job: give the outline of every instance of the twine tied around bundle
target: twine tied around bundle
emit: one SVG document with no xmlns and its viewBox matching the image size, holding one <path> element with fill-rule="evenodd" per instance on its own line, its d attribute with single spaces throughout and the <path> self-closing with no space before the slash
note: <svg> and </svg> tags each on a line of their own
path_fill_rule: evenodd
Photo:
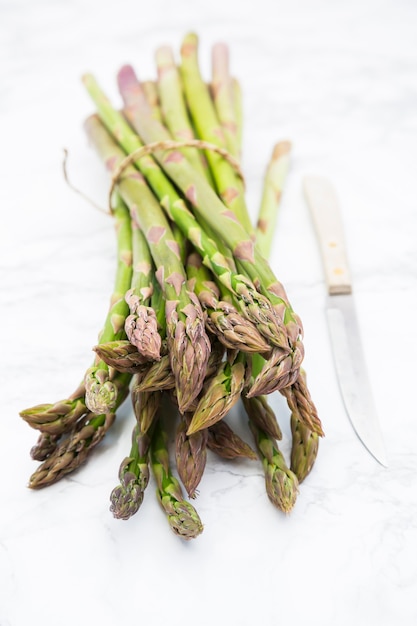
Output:
<svg viewBox="0 0 417 626">
<path fill-rule="evenodd" d="M 127 167 L 137 160 L 146 155 L 151 154 L 159 150 L 172 150 L 189 147 L 216 152 L 226 160 L 235 171 L 244 184 L 245 180 L 238 160 L 234 157 L 226 150 L 216 145 L 206 141 L 194 139 L 181 141 L 169 140 L 158 141 L 146 144 L 138 148 L 126 156 L 120 163 L 112 175 L 108 199 L 109 210 L 104 210 L 93 201 L 85 194 L 74 186 L 69 180 L 66 166 L 68 155 L 68 151 L 64 149 L 63 171 L 65 180 L 70 187 L 96 208 L 103 212 L 113 214 L 112 199 L 114 190 L 121 176 Z"/>
</svg>

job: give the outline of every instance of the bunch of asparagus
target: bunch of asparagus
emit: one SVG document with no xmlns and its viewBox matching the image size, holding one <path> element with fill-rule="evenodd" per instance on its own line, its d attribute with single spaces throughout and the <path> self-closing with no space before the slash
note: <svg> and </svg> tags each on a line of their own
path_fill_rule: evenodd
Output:
<svg viewBox="0 0 417 626">
<path fill-rule="evenodd" d="M 267 494 L 274 506 L 287 513 L 295 504 L 300 485 L 315 464 L 322 427 L 308 389 L 303 364 L 302 324 L 267 261 L 289 163 L 290 145 L 286 140 L 277 143 L 267 167 L 256 228 L 251 224 L 240 167 L 242 128 L 242 106 L 239 82 L 230 74 L 228 46 L 219 42 L 212 47 L 212 77 L 207 84 L 199 68 L 197 35 L 189 33 L 182 40 L 178 61 L 170 47 L 162 46 L 155 51 L 156 79 L 141 82 L 130 65 L 121 68 L 117 77 L 122 103 L 121 110 L 113 106 L 90 73 L 82 80 L 97 109 L 85 122 L 85 132 L 111 176 L 110 201 L 117 237 L 117 268 L 111 304 L 94 351 L 95 357 L 77 389 L 66 400 L 25 409 L 19 415 L 41 434 L 30 455 L 41 463 L 30 479 L 29 487 L 37 489 L 54 483 L 83 464 L 114 422 L 117 409 L 130 395 L 134 417 L 131 447 L 119 470 L 119 483 L 109 495 L 114 517 L 126 520 L 139 510 L 152 470 L 160 503 L 174 532 L 186 539 L 197 537 L 204 527 L 193 504 L 206 465 L 208 449 L 226 460 L 244 457 L 262 462 Z M 286 398 L 290 412 L 292 436 L 291 460 L 289 466 L 279 448 L 281 429 L 266 396 L 277 390 Z M 227 420 L 227 413 L 240 401 L 253 435 L 253 447 L 234 432 Z M 169 435 L 172 426 L 176 429 L 174 455 L 171 450 Z"/>
</svg>

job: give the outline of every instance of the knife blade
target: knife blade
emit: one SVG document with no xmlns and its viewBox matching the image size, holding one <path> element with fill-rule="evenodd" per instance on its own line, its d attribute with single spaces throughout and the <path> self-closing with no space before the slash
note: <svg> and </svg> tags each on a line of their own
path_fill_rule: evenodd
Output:
<svg viewBox="0 0 417 626">
<path fill-rule="evenodd" d="M 342 218 L 337 195 L 333 186 L 327 179 L 317 176 L 306 176 L 302 182 L 306 201 L 311 213 L 321 253 L 327 287 L 326 309 L 330 338 L 337 377 L 346 412 L 359 439 L 375 459 L 383 466 L 387 466 L 387 455 L 369 379 L 354 299 L 345 241 Z"/>
</svg>

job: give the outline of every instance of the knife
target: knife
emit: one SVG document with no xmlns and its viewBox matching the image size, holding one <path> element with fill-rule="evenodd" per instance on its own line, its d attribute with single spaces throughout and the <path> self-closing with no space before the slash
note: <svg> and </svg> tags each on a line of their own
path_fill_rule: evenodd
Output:
<svg viewBox="0 0 417 626">
<path fill-rule="evenodd" d="M 328 293 L 326 301 L 326 311 L 333 354 L 338 381 L 345 408 L 354 429 L 361 442 L 380 464 L 387 467 L 387 455 L 369 381 L 352 290 L 352 281 L 349 269 L 341 214 L 338 199 L 332 184 L 327 179 L 317 176 L 306 176 L 303 182 L 304 194 L 312 216 L 321 252 Z"/>
</svg>

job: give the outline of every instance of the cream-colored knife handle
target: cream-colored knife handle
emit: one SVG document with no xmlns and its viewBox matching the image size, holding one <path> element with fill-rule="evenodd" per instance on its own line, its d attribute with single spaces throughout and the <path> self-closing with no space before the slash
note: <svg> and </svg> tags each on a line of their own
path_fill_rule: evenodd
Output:
<svg viewBox="0 0 417 626">
<path fill-rule="evenodd" d="M 311 212 L 321 251 L 327 285 L 329 294 L 346 294 L 352 292 L 352 284 L 348 265 L 342 221 L 337 196 L 332 186 L 326 179 L 316 176 L 306 176 L 302 182 L 307 203 Z"/>
</svg>

